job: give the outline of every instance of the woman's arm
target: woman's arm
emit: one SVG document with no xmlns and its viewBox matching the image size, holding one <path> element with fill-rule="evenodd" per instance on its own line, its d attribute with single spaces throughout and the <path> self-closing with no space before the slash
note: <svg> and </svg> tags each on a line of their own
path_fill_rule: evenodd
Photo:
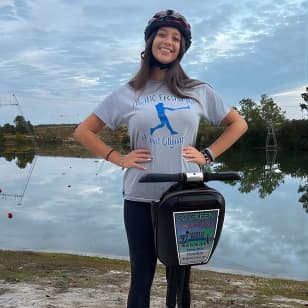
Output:
<svg viewBox="0 0 308 308">
<path fill-rule="evenodd" d="M 215 159 L 217 157 L 233 145 L 247 130 L 248 126 L 245 120 L 241 117 L 237 111 L 232 108 L 230 112 L 226 115 L 222 122 L 222 123 L 226 128 L 222 134 L 208 147 L 212 153 Z"/>
<path fill-rule="evenodd" d="M 146 169 L 138 163 L 150 162 L 152 158 L 148 149 L 138 149 L 131 152 L 126 155 L 122 155 L 104 142 L 98 135 L 99 131 L 100 131 L 105 127 L 105 123 L 93 113 L 92 113 L 78 126 L 74 132 L 74 138 L 84 146 L 88 150 L 98 157 L 107 158 L 111 162 L 123 168 L 131 168 Z"/>
<path fill-rule="evenodd" d="M 106 156 L 112 148 L 110 147 L 101 140 L 97 134 L 105 127 L 105 123 L 100 120 L 95 114 L 90 114 L 76 129 L 74 132 L 74 138 L 84 146 L 88 150 L 97 156 L 105 158 Z"/>
<path fill-rule="evenodd" d="M 224 131 L 208 148 L 212 154 L 214 159 L 217 157 L 229 148 L 247 131 L 248 127 L 246 121 L 239 115 L 237 111 L 232 108 L 228 114 L 225 117 L 221 123 L 226 127 Z M 183 149 L 183 156 L 190 162 L 195 162 L 201 165 L 205 164 L 206 162 L 203 154 L 195 148 L 190 146 L 185 146 Z"/>
</svg>

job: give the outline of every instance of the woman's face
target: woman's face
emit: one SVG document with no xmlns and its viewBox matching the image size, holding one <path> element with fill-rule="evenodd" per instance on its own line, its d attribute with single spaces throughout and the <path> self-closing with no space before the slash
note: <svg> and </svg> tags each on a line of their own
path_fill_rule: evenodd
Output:
<svg viewBox="0 0 308 308">
<path fill-rule="evenodd" d="M 175 28 L 171 27 L 162 27 L 158 29 L 158 30 L 153 41 L 152 46 L 152 53 L 156 60 L 163 64 L 167 64 L 175 61 L 178 56 L 180 51 L 181 35 L 180 31 Z"/>
</svg>

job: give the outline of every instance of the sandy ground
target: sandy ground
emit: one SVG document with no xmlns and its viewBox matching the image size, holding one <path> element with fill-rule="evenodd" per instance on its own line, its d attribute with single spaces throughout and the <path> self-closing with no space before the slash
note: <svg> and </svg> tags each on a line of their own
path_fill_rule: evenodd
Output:
<svg viewBox="0 0 308 308">
<path fill-rule="evenodd" d="M 125 261 L 55 254 L 29 253 L 0 253 L 0 307 L 6 308 L 55 307 L 82 307 L 125 308 L 130 276 L 129 264 Z M 285 308 L 308 307 L 308 282 L 303 282 L 288 280 L 263 278 L 259 277 L 220 273 L 209 271 L 193 270 L 191 282 L 192 298 L 191 308 L 212 308 L 217 307 L 221 308 L 230 307 L 234 308 L 247 307 L 278 307 Z M 158 267 L 153 284 L 151 300 L 151 308 L 165 307 L 165 275 L 163 267 Z"/>
<path fill-rule="evenodd" d="M 58 307 L 100 307 L 108 308 L 121 307 L 126 307 L 126 293 L 117 286 L 111 285 L 93 288 L 81 288 L 75 287 L 66 289 L 65 292 L 59 292 L 55 287 L 42 286 L 38 284 L 20 283 L 8 283 L 0 282 L 0 307 L 19 308 L 45 307 L 47 308 Z M 265 302 L 260 304 L 251 302 L 254 296 L 253 292 L 239 295 L 227 299 L 222 292 L 211 292 L 205 300 L 193 300 L 191 307 L 241 307 L 282 307 L 286 308 L 299 307 L 308 307 L 308 301 L 294 298 L 289 298 L 281 296 L 275 296 Z M 151 300 L 151 307 L 165 307 L 163 297 L 153 296 Z"/>
</svg>

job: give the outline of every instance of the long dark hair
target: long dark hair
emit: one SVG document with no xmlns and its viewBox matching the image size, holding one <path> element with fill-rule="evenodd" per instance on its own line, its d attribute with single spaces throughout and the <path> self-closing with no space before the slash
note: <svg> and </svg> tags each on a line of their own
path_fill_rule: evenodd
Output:
<svg viewBox="0 0 308 308">
<path fill-rule="evenodd" d="M 195 86 L 203 84 L 201 81 L 189 78 L 181 66 L 180 62 L 186 50 L 185 43 L 183 36 L 180 42 L 180 50 L 179 55 L 175 61 L 167 68 L 166 72 L 166 76 L 164 80 L 170 92 L 176 96 L 183 98 L 194 98 L 184 93 L 184 91 L 190 89 Z M 153 31 L 146 42 L 145 46 L 145 50 L 141 54 L 141 65 L 139 69 L 135 75 L 128 83 L 134 90 L 143 90 L 151 75 L 151 70 L 153 65 L 152 44 L 156 35 L 157 31 Z"/>
</svg>

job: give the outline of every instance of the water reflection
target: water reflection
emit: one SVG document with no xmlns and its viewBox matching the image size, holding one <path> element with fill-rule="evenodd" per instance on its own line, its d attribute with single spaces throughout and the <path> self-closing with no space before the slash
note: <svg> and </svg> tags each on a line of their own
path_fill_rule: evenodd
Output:
<svg viewBox="0 0 308 308">
<path fill-rule="evenodd" d="M 302 195 L 299 200 L 303 205 L 303 207 L 306 211 L 308 214 L 308 182 L 307 179 L 305 184 L 300 184 L 298 190 L 299 193 L 302 193 Z"/>
<path fill-rule="evenodd" d="M 85 159 L 69 157 L 35 156 L 31 153 L 26 154 L 16 153 L 0 157 L 0 233 L 0 247 L 4 249 L 28 249 L 44 251 L 58 251 L 97 255 L 109 255 L 127 258 L 128 252 L 123 223 L 121 185 L 123 171 L 107 162 L 91 158 Z M 220 242 L 207 268 L 211 267 L 243 271 L 258 274 L 266 274 L 276 277 L 285 277 L 304 280 L 308 279 L 308 252 L 307 215 L 303 215 L 307 210 L 308 187 L 307 182 L 308 164 L 306 155 L 278 152 L 274 162 L 269 166 L 265 151 L 256 151 L 249 153 L 228 151 L 215 166 L 215 170 L 235 170 L 242 171 L 244 175 L 242 182 L 228 183 L 213 182 L 209 184 L 222 192 L 226 200 L 226 211 L 225 222 Z M 4 193 L 10 194 L 23 191 L 30 173 L 31 178 L 21 206 L 17 206 L 15 198 L 4 198 Z M 8 213 L 14 214 L 12 219 L 7 218 Z"/>
<path fill-rule="evenodd" d="M 296 153 L 273 151 L 260 151 L 248 152 L 230 152 L 226 154 L 221 163 L 215 168 L 217 171 L 238 170 L 242 171 L 243 175 L 243 178 L 238 189 L 242 193 L 249 193 L 257 190 L 259 198 L 264 199 L 269 196 L 284 183 L 285 177 L 290 176 L 299 180 L 297 192 L 302 194 L 297 201 L 302 204 L 304 211 L 308 213 L 308 157 L 307 153 Z"/>
<path fill-rule="evenodd" d="M 17 166 L 22 169 L 26 168 L 27 165 L 32 163 L 34 159 L 35 155 L 35 152 L 33 151 L 29 151 L 27 152 L 0 152 L 0 158 L 1 156 L 6 159 L 5 160 L 9 161 L 9 162 L 14 160 Z"/>
<path fill-rule="evenodd" d="M 298 193 L 303 193 L 299 200 L 303 204 L 303 208 L 308 212 L 308 170 L 307 166 L 308 162 L 306 153 L 291 153 L 290 159 L 284 159 L 285 153 L 280 153 L 276 150 L 260 151 L 250 152 L 233 152 L 226 154 L 215 167 L 215 171 L 239 170 L 244 174 L 239 189 L 240 193 L 248 193 L 256 190 L 260 198 L 264 199 L 275 191 L 284 181 L 285 176 L 295 177 L 301 180 L 298 189 Z M 17 166 L 22 169 L 26 168 L 28 164 L 32 164 L 35 157 L 34 151 L 28 152 L 16 152 L 0 153 L 3 158 L 9 162 L 14 161 Z M 97 173 L 102 171 L 104 164 L 104 160 L 102 160 L 98 167 Z M 278 161 L 278 154 L 281 155 Z M 233 185 L 234 183 L 229 184 Z"/>
</svg>

